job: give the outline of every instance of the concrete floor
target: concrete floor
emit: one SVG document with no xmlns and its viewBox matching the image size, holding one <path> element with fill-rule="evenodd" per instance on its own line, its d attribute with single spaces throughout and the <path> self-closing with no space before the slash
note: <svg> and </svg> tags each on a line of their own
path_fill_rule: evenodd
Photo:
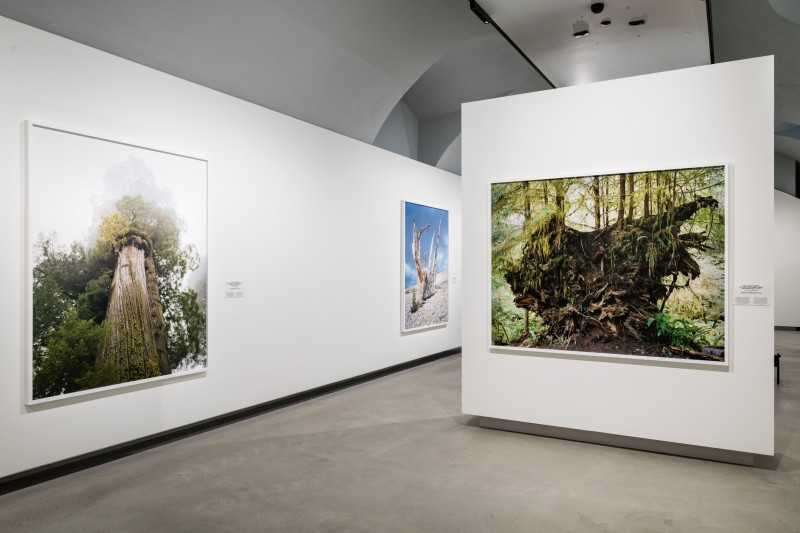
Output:
<svg viewBox="0 0 800 533">
<path fill-rule="evenodd" d="M 460 414 L 460 357 L 454 357 L 221 428 L 0 497 L 0 532 L 83 532 L 326 531 L 413 532 L 486 531 L 558 532 L 563 531 L 800 532 L 800 332 L 778 331 L 775 348 L 782 353 L 782 385 L 776 389 L 776 457 L 759 457 L 753 468 L 476 428 L 474 419 Z"/>
</svg>

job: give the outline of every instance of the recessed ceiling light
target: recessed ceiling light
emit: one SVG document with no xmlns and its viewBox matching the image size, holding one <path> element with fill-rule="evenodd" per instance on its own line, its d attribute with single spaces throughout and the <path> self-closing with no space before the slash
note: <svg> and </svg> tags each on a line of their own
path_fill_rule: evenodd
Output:
<svg viewBox="0 0 800 533">
<path fill-rule="evenodd" d="M 576 38 L 580 38 L 589 35 L 589 31 L 587 30 L 584 30 L 576 32 L 572 35 Z"/>
<path fill-rule="evenodd" d="M 601 20 L 600 24 L 604 26 L 607 26 L 611 24 L 611 20 L 608 18 Z"/>
</svg>

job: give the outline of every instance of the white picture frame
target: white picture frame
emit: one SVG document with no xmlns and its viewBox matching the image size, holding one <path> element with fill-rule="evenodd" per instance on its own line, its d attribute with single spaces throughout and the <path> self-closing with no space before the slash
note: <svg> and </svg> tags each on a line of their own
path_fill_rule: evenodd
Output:
<svg viewBox="0 0 800 533">
<path fill-rule="evenodd" d="M 402 266 L 401 285 L 401 332 L 406 333 L 444 327 L 448 324 L 450 311 L 449 306 L 449 210 L 407 200 L 401 200 L 401 262 Z M 414 231 L 420 232 L 416 239 L 418 246 L 418 261 L 414 259 Z M 425 282 L 420 283 L 420 271 L 426 279 L 433 278 L 424 289 Z"/>
<path fill-rule="evenodd" d="M 695 367 L 730 367 L 733 353 L 730 334 L 732 318 L 729 299 L 730 292 L 730 263 L 731 251 L 730 227 L 731 221 L 730 170 L 727 164 L 713 164 L 679 165 L 669 168 L 647 169 L 630 169 L 610 172 L 606 171 L 590 174 L 551 176 L 513 177 L 491 180 L 487 187 L 488 237 L 487 247 L 489 280 L 487 280 L 488 296 L 487 300 L 488 312 L 488 348 L 491 353 L 601 360 L 662 364 Z M 717 199 L 722 205 L 722 213 L 724 220 L 724 265 L 721 272 L 720 288 L 723 292 L 722 301 L 724 321 L 722 329 L 724 336 L 723 360 L 706 360 L 675 356 L 671 357 L 618 353 L 611 350 L 602 352 L 598 351 L 575 350 L 564 348 L 502 345 L 496 342 L 493 330 L 495 319 L 493 312 L 493 298 L 495 294 L 492 285 L 493 268 L 492 215 L 493 202 L 492 193 L 494 185 L 527 182 L 554 182 L 560 180 L 578 180 L 599 177 L 674 172 L 697 169 L 719 169 L 723 182 Z"/>
<path fill-rule="evenodd" d="M 26 279 L 24 350 L 26 405 L 34 405 L 171 380 L 184 376 L 205 373 L 208 366 L 207 279 L 208 163 L 206 159 L 30 120 L 24 124 L 25 147 L 24 228 L 26 250 L 24 275 Z M 143 356 L 141 365 L 133 356 L 117 361 L 120 351 L 113 348 L 124 327 L 115 327 L 107 318 L 120 315 L 108 303 L 127 286 L 117 265 L 127 253 L 123 240 L 137 240 L 135 247 L 144 258 L 145 283 L 151 320 L 141 319 L 142 328 L 151 332 L 157 352 L 156 360 Z M 122 319 L 114 324 L 128 324 L 133 331 L 136 319 Z M 149 341 L 143 341 L 143 353 L 153 354 Z M 59 267 L 65 272 L 63 280 L 57 280 Z M 130 271 L 141 271 L 137 263 Z"/>
</svg>

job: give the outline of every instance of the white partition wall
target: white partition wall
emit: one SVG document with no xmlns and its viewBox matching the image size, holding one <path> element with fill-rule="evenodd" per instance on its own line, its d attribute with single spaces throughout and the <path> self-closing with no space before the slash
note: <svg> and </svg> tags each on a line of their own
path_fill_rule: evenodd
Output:
<svg viewBox="0 0 800 533">
<path fill-rule="evenodd" d="M 18 23 L 0 17 L 0 224 L 0 245 L 4 252 L 0 268 L 0 339 L 0 478 L 5 476 L 136 439 L 358 375 L 458 347 L 461 339 L 460 319 L 460 177 Z M 23 270 L 23 125 L 26 119 L 208 160 L 208 372 L 182 379 L 30 407 L 25 406 L 24 370 L 26 347 L 23 338 L 25 288 Z M 449 251 L 451 284 L 448 326 L 403 336 L 400 331 L 400 298 L 402 289 L 401 200 L 410 199 L 450 211 Z M 244 298 L 225 299 L 225 281 L 244 281 Z"/>
<path fill-rule="evenodd" d="M 773 306 L 727 306 L 729 367 L 572 357 L 559 352 L 511 354 L 489 349 L 489 182 L 603 174 L 724 164 L 728 165 L 729 197 L 728 291 L 738 284 L 773 284 L 773 59 L 769 57 L 649 75 L 463 105 L 463 207 L 464 212 L 463 281 L 463 412 L 492 418 L 748 453 L 773 454 Z"/>
</svg>

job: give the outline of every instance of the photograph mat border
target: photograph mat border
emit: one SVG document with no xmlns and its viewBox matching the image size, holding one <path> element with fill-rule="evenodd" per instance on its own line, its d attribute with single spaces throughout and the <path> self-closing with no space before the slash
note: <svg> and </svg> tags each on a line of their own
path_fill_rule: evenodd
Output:
<svg viewBox="0 0 800 533">
<path fill-rule="evenodd" d="M 730 287 L 730 260 L 732 256 L 730 230 L 732 211 L 730 185 L 731 169 L 728 163 L 705 163 L 694 165 L 673 165 L 662 167 L 627 170 L 603 171 L 595 173 L 540 177 L 490 179 L 486 186 L 487 230 L 486 240 L 487 252 L 487 300 L 484 305 L 487 310 L 487 348 L 489 353 L 500 355 L 514 355 L 543 356 L 567 359 L 589 359 L 601 362 L 648 362 L 661 363 L 665 366 L 689 366 L 695 368 L 717 369 L 722 367 L 732 370 L 733 364 L 733 353 L 730 335 L 732 316 L 729 299 Z M 665 358 L 650 356 L 638 356 L 626 354 L 591 352 L 571 350 L 550 350 L 542 348 L 529 348 L 500 346 L 492 344 L 492 293 L 491 280 L 493 252 L 491 239 L 492 231 L 492 185 L 502 183 L 513 183 L 525 181 L 545 181 L 563 179 L 572 179 L 628 173 L 659 172 L 708 167 L 722 167 L 724 176 L 724 213 L 725 217 L 724 238 L 725 244 L 723 278 L 725 322 L 724 326 L 725 338 L 725 360 L 720 362 L 714 361 L 695 360 L 684 358 Z"/>
<path fill-rule="evenodd" d="M 178 380 L 187 376 L 206 373 L 210 365 L 208 359 L 204 367 L 165 376 L 159 376 L 43 398 L 33 399 L 33 364 L 32 341 L 33 307 L 33 248 L 30 232 L 31 207 L 30 187 L 32 168 L 32 158 L 35 154 L 31 142 L 31 134 L 34 128 L 42 129 L 130 147 L 193 160 L 204 163 L 205 213 L 205 233 L 207 256 L 207 267 L 209 267 L 208 249 L 209 225 L 208 208 L 209 162 L 207 158 L 153 147 L 146 144 L 106 137 L 78 129 L 68 129 L 43 121 L 28 119 L 23 122 L 22 173 L 23 185 L 22 189 L 23 201 L 22 215 L 23 219 L 23 276 L 25 277 L 23 301 L 25 322 L 23 328 L 23 377 L 24 405 L 33 406 L 64 401 L 136 387 L 142 385 L 164 381 Z M 208 317 L 210 294 L 207 294 L 206 313 L 206 349 L 208 353 L 210 331 Z"/>
<path fill-rule="evenodd" d="M 441 328 L 445 327 L 449 324 L 451 312 L 450 307 L 450 245 L 449 241 L 450 225 L 449 210 L 433 206 L 423 203 L 405 199 L 401 199 L 401 275 L 400 308 L 401 334 Z M 443 322 L 431 325 L 421 326 L 410 328 L 405 328 L 405 264 L 406 242 L 405 238 L 406 232 L 406 211 L 405 207 L 406 203 L 439 210 L 443 211 L 447 213 L 448 221 L 448 279 L 447 302 L 447 319 Z"/>
</svg>

